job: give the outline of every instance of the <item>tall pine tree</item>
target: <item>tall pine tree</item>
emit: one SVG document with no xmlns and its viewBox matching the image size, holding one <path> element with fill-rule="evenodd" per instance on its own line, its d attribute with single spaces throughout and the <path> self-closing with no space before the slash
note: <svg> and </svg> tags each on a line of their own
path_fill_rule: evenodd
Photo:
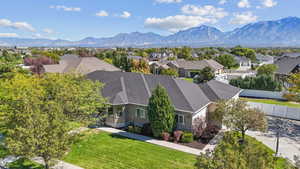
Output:
<svg viewBox="0 0 300 169">
<path fill-rule="evenodd" d="M 156 89 L 153 91 L 152 95 L 149 100 L 148 111 L 148 115 L 152 130 L 153 133 L 155 137 L 159 137 L 164 132 L 171 132 L 174 126 L 175 111 L 167 92 L 165 88 L 160 85 L 158 85 Z"/>
</svg>

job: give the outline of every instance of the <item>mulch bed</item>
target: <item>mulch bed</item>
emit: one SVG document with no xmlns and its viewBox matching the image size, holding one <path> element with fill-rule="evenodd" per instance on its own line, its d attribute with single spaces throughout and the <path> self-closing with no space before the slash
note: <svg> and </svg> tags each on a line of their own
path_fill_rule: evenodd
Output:
<svg viewBox="0 0 300 169">
<path fill-rule="evenodd" d="M 189 147 L 202 150 L 207 144 L 201 142 L 201 140 L 199 141 L 194 141 L 190 143 L 177 143 L 188 147 Z"/>
</svg>

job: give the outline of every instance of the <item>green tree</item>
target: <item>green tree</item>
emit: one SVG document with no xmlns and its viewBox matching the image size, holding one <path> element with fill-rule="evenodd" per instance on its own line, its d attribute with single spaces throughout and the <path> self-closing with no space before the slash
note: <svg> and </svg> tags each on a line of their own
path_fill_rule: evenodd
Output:
<svg viewBox="0 0 300 169">
<path fill-rule="evenodd" d="M 238 65 L 235 59 L 232 55 L 224 54 L 226 55 L 221 55 L 216 58 L 216 61 L 223 65 L 224 67 L 230 69 L 234 67 L 237 67 Z"/>
<path fill-rule="evenodd" d="M 42 78 L 35 76 L 31 76 L 22 74 L 18 74 L 9 80 L 5 80 L 0 83 L 0 114 L 5 124 L 6 136 L 6 144 L 12 154 L 29 158 L 34 157 L 42 157 L 45 163 L 47 169 L 51 166 L 53 159 L 60 159 L 65 152 L 70 142 L 70 136 L 68 133 L 68 129 L 66 124 L 70 121 L 88 121 L 92 120 L 92 115 L 105 105 L 105 101 L 100 94 L 101 87 L 100 83 L 87 80 L 83 76 L 68 74 L 69 75 L 51 74 L 45 74 Z"/>
<path fill-rule="evenodd" d="M 217 146 L 213 152 L 207 152 L 206 154 L 202 154 L 198 157 L 196 165 L 197 169 L 274 169 L 275 167 L 276 157 L 273 156 L 273 152 L 264 145 L 253 138 L 249 137 L 246 138 L 245 144 L 240 144 L 239 140 L 240 134 L 236 132 L 226 132 L 222 140 Z"/>
<path fill-rule="evenodd" d="M 215 75 L 213 70 L 209 67 L 206 67 L 200 71 L 197 77 L 195 77 L 195 82 L 197 83 L 201 83 L 209 81 L 213 79 L 214 79 Z"/>
<path fill-rule="evenodd" d="M 272 64 L 268 64 L 260 66 L 257 70 L 257 75 L 269 75 L 273 76 L 275 72 L 278 68 L 276 65 Z"/>
<path fill-rule="evenodd" d="M 265 117 L 265 113 L 258 109 L 254 108 L 249 108 L 249 107 L 245 101 L 237 100 L 231 100 L 227 102 L 221 102 L 217 104 L 217 108 L 214 116 L 218 117 L 217 119 L 221 119 L 219 117 L 222 117 L 222 123 L 228 128 L 232 130 L 241 132 L 242 136 L 242 141 L 243 143 L 245 139 L 245 135 L 246 131 L 251 130 L 265 131 L 267 127 L 267 122 Z"/>
<path fill-rule="evenodd" d="M 256 61 L 256 55 L 255 50 L 248 48 L 244 48 L 240 46 L 238 46 L 234 48 L 231 51 L 232 54 L 239 56 L 243 56 L 248 58 L 252 60 L 252 61 Z"/>
<path fill-rule="evenodd" d="M 256 77 L 248 77 L 242 78 L 240 77 L 236 79 L 231 79 L 229 83 L 234 86 L 244 89 L 253 89 L 258 90 L 277 91 L 281 91 L 282 89 L 282 84 L 278 81 L 272 76 L 263 74 Z"/>
<path fill-rule="evenodd" d="M 175 69 L 170 68 L 168 69 L 164 69 L 159 73 L 162 75 L 167 75 L 175 77 L 178 77 L 179 75 L 177 70 Z"/>
<path fill-rule="evenodd" d="M 187 59 L 192 57 L 192 49 L 189 47 L 184 46 L 180 51 L 178 54 L 178 58 Z"/>
<path fill-rule="evenodd" d="M 148 109 L 148 115 L 150 123 L 153 133 L 155 137 L 160 137 L 163 132 L 171 132 L 174 126 L 175 111 L 167 92 L 165 88 L 160 85 L 159 84 L 153 92 L 152 95 L 149 100 Z"/>
</svg>

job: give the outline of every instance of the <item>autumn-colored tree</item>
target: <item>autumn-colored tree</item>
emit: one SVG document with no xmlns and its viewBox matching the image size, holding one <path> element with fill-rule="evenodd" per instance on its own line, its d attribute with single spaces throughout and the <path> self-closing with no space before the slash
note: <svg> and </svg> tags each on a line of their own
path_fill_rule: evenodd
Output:
<svg viewBox="0 0 300 169">
<path fill-rule="evenodd" d="M 214 114 L 213 118 L 221 120 L 222 123 L 228 128 L 232 130 L 241 132 L 242 136 L 242 143 L 245 139 L 245 135 L 246 131 L 251 130 L 265 131 L 267 128 L 267 122 L 265 117 L 265 113 L 260 110 L 256 108 L 250 108 L 247 103 L 247 102 L 240 100 L 231 100 L 227 102 L 222 101 L 217 104 L 217 108 Z"/>
<path fill-rule="evenodd" d="M 291 87 L 287 90 L 290 92 L 284 95 L 288 100 L 299 102 L 300 102 L 300 73 L 295 73 L 297 74 L 293 74 L 289 77 L 288 81 L 291 85 L 292 83 L 292 87 Z"/>
</svg>

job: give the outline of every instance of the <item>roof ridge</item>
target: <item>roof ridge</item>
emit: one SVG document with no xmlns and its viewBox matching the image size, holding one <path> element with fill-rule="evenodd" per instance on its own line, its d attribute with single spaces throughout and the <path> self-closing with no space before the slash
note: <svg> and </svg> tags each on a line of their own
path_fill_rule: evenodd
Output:
<svg viewBox="0 0 300 169">
<path fill-rule="evenodd" d="M 145 78 L 143 74 L 142 73 L 140 74 L 142 78 L 145 85 L 145 87 L 149 97 L 151 97 L 151 92 L 149 88 L 148 83 L 147 83 Z"/>
<path fill-rule="evenodd" d="M 187 102 L 190 107 L 190 109 L 191 107 L 193 111 L 194 109 L 194 108 L 190 103 L 186 97 L 186 96 L 179 86 L 176 79 L 172 78 L 171 78 L 174 83 L 175 83 L 177 88 L 178 88 L 180 92 L 184 97 L 185 101 Z"/>
<path fill-rule="evenodd" d="M 216 98 L 220 98 L 219 97 L 216 93 L 211 87 L 208 83 L 210 82 L 207 82 L 207 83 L 200 85 L 200 88 L 208 99 L 211 101 L 214 101 L 211 99 L 212 98 L 208 96 L 207 93 L 207 92 L 212 93 Z M 206 87 L 206 90 L 203 90 L 203 87 Z M 207 91 L 208 90 L 210 91 Z"/>
<path fill-rule="evenodd" d="M 128 98 L 125 84 L 124 79 L 124 78 L 122 75 L 120 78 L 123 94 L 124 93 L 125 98 L 124 98 L 126 103 L 128 103 Z"/>
</svg>

